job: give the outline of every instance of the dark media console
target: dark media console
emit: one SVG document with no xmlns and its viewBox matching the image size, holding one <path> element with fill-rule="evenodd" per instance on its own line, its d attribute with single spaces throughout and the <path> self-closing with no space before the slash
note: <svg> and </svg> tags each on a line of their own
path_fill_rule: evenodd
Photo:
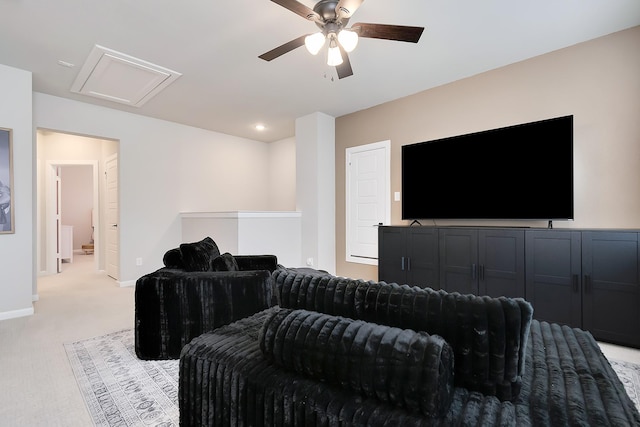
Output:
<svg viewBox="0 0 640 427">
<path fill-rule="evenodd" d="M 379 280 L 469 294 L 526 298 L 534 307 L 534 318 L 589 330 L 598 340 L 640 348 L 640 230 L 609 230 L 491 227 L 379 226 Z"/>
</svg>

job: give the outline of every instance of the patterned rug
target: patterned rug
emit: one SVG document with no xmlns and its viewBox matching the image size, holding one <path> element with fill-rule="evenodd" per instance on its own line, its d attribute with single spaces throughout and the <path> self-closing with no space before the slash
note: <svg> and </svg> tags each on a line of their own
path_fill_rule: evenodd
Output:
<svg viewBox="0 0 640 427">
<path fill-rule="evenodd" d="M 640 412 L 640 365 L 634 364 L 629 362 L 614 360 L 610 360 L 611 365 L 623 384 L 632 401 L 634 402 Z"/>
<path fill-rule="evenodd" d="M 141 361 L 135 356 L 133 328 L 64 345 L 67 354 L 90 415 L 96 426 L 113 427 L 138 426 L 143 427 L 175 427 L 179 426 L 178 391 L 178 361 Z"/>
<path fill-rule="evenodd" d="M 133 330 L 129 329 L 64 345 L 79 386 L 94 424 L 100 427 L 177 427 L 179 423 L 178 394 L 178 361 L 141 361 L 135 356 Z M 612 360 L 611 364 L 621 380 L 631 398 L 640 410 L 640 365 L 622 361 Z"/>
</svg>

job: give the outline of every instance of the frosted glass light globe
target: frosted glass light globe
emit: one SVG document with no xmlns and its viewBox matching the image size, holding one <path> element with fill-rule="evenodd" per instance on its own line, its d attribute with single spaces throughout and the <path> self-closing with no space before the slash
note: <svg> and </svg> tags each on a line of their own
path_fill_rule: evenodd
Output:
<svg viewBox="0 0 640 427">
<path fill-rule="evenodd" d="M 316 55 L 319 51 L 325 44 L 325 36 L 321 31 L 316 33 L 312 34 L 305 37 L 305 45 L 307 49 L 312 55 Z"/>
<path fill-rule="evenodd" d="M 338 33 L 338 40 L 339 42 L 346 52 L 350 52 L 354 50 L 358 43 L 358 35 L 356 32 L 349 30 L 343 30 Z"/>
<path fill-rule="evenodd" d="M 332 66 L 337 66 L 343 63 L 343 59 L 340 52 L 340 50 L 337 46 L 335 47 L 330 47 L 328 50 L 328 56 L 327 65 Z"/>
</svg>

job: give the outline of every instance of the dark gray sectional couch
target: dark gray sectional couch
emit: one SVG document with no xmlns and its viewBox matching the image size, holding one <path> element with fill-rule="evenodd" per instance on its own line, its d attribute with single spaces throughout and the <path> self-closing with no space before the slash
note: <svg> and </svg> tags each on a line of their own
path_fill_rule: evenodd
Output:
<svg viewBox="0 0 640 427">
<path fill-rule="evenodd" d="M 532 308 L 525 300 L 468 296 L 406 286 L 341 278 L 323 274 L 279 268 L 272 275 L 278 305 L 199 336 L 184 347 L 180 359 L 180 426 L 208 425 L 347 426 L 467 425 L 544 426 L 584 425 L 640 426 L 640 415 L 590 333 L 578 329 L 532 320 Z"/>
</svg>

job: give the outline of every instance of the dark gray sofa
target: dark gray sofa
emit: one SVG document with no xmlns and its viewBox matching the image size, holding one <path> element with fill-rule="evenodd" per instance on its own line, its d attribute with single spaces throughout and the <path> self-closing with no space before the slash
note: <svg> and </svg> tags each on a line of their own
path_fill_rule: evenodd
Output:
<svg viewBox="0 0 640 427">
<path fill-rule="evenodd" d="M 209 236 L 198 242 L 182 243 L 180 247 L 167 251 L 163 260 L 165 267 L 141 277 L 136 281 L 135 294 L 135 349 L 137 357 L 144 360 L 177 359 L 183 347 L 195 337 L 236 320 L 244 318 L 274 305 L 271 274 L 277 267 L 277 258 L 273 255 L 239 255 L 221 254 L 216 244 Z"/>
<path fill-rule="evenodd" d="M 589 332 L 531 319 L 531 306 L 524 300 L 468 296 L 405 286 L 348 279 L 279 268 L 273 273 L 274 289 L 279 305 L 197 337 L 184 347 L 180 360 L 180 425 L 185 426 L 261 425 L 294 426 L 379 426 L 466 425 L 545 426 L 590 425 L 640 426 L 640 415 Z"/>
</svg>

